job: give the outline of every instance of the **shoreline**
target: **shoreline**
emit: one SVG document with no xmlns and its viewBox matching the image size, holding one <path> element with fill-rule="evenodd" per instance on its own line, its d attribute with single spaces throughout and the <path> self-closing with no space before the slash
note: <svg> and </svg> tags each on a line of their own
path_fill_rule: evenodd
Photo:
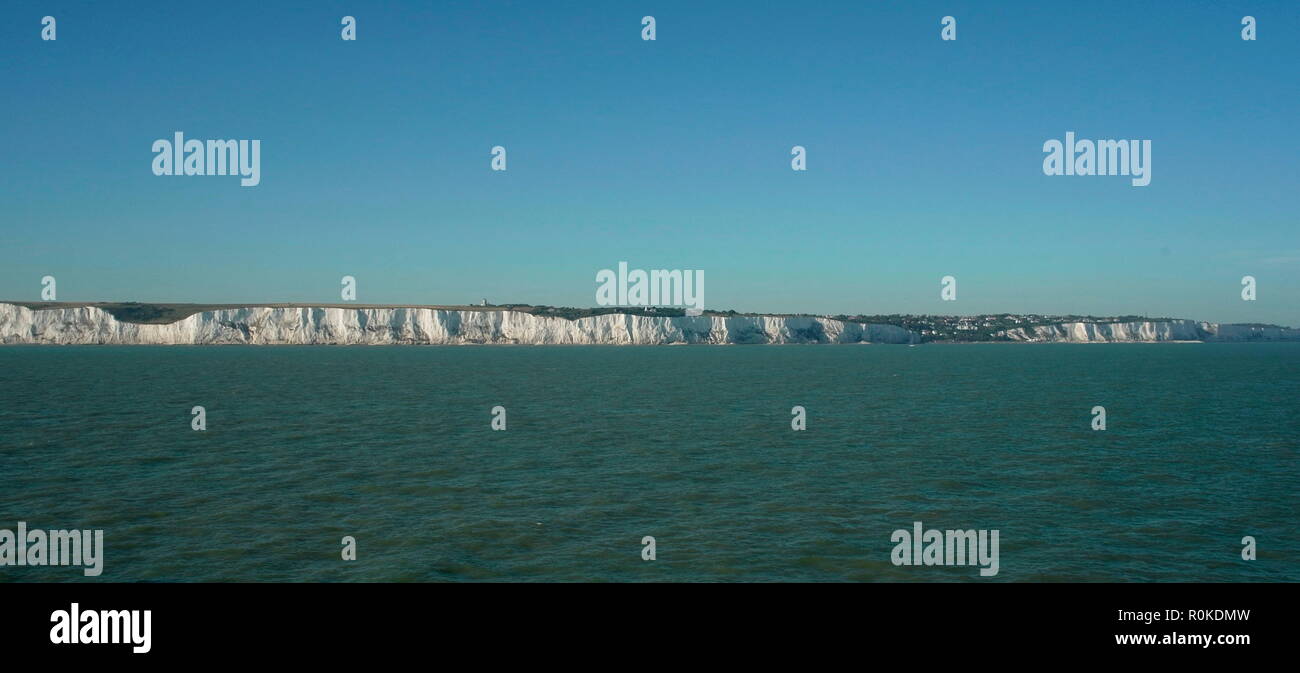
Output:
<svg viewBox="0 0 1300 673">
<path fill-rule="evenodd" d="M 662 314 L 654 310 L 626 310 L 621 307 L 586 309 L 526 306 L 428 307 L 348 304 L 297 304 L 237 305 L 25 302 L 0 304 L 0 344 L 97 345 L 768 345 L 832 345 L 836 344 L 951 345 L 982 343 L 1192 343 L 1300 341 L 1300 330 L 1268 325 L 1227 325 L 1182 319 L 1049 322 L 997 330 L 997 324 L 1024 323 L 1020 317 L 1005 313 L 1001 323 L 983 322 L 975 332 L 969 318 L 900 316 L 835 316 L 741 314 L 717 311 L 697 316 Z M 935 332 L 917 326 L 942 321 L 964 325 Z"/>
</svg>

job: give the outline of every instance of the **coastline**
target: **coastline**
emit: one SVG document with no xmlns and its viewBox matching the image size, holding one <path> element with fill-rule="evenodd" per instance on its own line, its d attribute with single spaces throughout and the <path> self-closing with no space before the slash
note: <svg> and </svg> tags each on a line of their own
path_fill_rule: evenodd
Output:
<svg viewBox="0 0 1300 673">
<path fill-rule="evenodd" d="M 943 345 L 982 343 L 1195 343 L 1300 341 L 1300 330 L 1268 325 L 1235 325 L 1172 319 L 1113 322 L 1069 322 L 1032 325 L 956 339 L 934 338 L 900 325 L 807 315 L 776 315 L 711 312 L 697 316 L 656 314 L 654 310 L 578 309 L 508 306 L 446 307 L 387 305 L 294 304 L 224 305 L 175 304 L 0 303 L 0 344 L 63 345 L 800 345 L 862 344 Z"/>
</svg>

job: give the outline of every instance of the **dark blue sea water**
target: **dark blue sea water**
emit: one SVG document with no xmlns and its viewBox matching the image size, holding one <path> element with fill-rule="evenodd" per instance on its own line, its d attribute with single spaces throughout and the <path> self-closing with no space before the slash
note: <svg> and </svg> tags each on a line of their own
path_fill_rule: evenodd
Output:
<svg viewBox="0 0 1300 673">
<path fill-rule="evenodd" d="M 941 346 L 561 347 L 0 347 L 0 528 L 100 528 L 106 536 L 103 581 L 808 580 L 926 581 L 1299 581 L 1300 344 L 984 345 Z M 894 566 L 890 534 L 916 521 L 928 528 L 1000 530 L 1000 574 L 981 579 L 975 567 Z M 86 581 L 77 567 L 0 567 L 0 580 Z M 340 539 L 355 536 L 359 560 L 340 560 Z M 791 431 L 791 406 L 807 408 L 807 431 Z M 207 431 L 191 430 L 192 406 L 207 407 Z M 491 408 L 507 407 L 507 431 L 491 430 Z M 1108 430 L 1090 429 L 1094 405 L 1106 407 Z M 1258 560 L 1241 560 L 1241 539 L 1257 539 Z M 656 537 L 657 560 L 641 560 L 642 537 Z"/>
</svg>

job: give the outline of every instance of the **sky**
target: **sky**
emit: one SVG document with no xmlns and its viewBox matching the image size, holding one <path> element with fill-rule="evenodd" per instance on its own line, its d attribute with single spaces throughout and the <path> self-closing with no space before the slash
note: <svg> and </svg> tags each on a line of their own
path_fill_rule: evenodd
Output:
<svg viewBox="0 0 1300 673">
<path fill-rule="evenodd" d="M 704 270 L 706 308 L 761 312 L 974 314 L 990 312 L 1163 316 L 1300 326 L 1300 141 L 1300 5 L 1289 1 L 1089 2 L 760 2 L 569 1 L 105 3 L 16 0 L 0 16 L 0 299 L 38 301 L 44 275 L 54 276 L 63 301 L 339 302 L 341 276 L 355 276 L 358 302 L 415 304 L 514 303 L 594 306 L 597 271 L 618 268 Z M 236 176 L 154 176 L 152 144 L 179 131 L 188 138 L 261 140 L 261 184 L 242 188 Z M 1087 139 L 1148 139 L 1152 145 L 1151 183 L 1135 188 L 1125 176 L 1044 176 L 1044 142 L 1070 132 Z M 491 147 L 506 147 L 507 171 L 491 171 Z M 941 301 L 941 278 L 957 279 L 957 301 Z M 791 170 L 791 147 L 807 150 L 807 171 Z M 1257 300 L 1241 300 L 1241 278 L 1256 277 Z M 356 17 L 356 41 L 340 39 L 344 15 Z M 956 18 L 957 40 L 941 40 L 942 17 Z M 40 39 L 45 15 L 57 19 L 57 40 Z M 1245 15 L 1257 19 L 1257 40 L 1240 39 Z M 642 40 L 642 16 L 656 17 L 656 40 Z"/>
</svg>

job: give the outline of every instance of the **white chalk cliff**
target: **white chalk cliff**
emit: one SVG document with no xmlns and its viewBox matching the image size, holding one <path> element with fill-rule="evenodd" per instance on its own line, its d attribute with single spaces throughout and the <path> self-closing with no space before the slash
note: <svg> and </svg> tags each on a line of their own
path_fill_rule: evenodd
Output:
<svg viewBox="0 0 1300 673">
<path fill-rule="evenodd" d="M 95 307 L 58 308 L 37 310 L 0 302 L 0 344 L 340 344 L 603 344 L 626 345 L 692 344 L 879 343 L 919 343 L 919 334 L 897 326 L 848 322 L 816 317 L 739 316 L 651 317 L 622 314 L 608 314 L 571 320 L 506 310 L 451 310 L 424 308 L 310 308 L 252 307 L 201 312 L 169 324 L 141 324 L 119 321 L 112 314 Z"/>
<path fill-rule="evenodd" d="M 1073 322 L 1013 329 L 998 333 L 1014 341 L 1037 342 L 1073 342 L 1084 343 L 1107 342 L 1206 341 L 1219 342 L 1300 340 L 1300 330 L 1276 327 L 1260 327 L 1179 320 L 1108 323 Z"/>
</svg>

